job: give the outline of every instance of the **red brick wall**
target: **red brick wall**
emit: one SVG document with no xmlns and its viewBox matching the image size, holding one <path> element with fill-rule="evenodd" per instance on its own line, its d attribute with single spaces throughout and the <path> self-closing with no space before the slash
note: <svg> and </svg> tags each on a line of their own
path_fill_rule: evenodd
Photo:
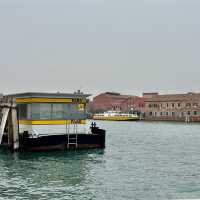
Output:
<svg viewBox="0 0 200 200">
<path fill-rule="evenodd" d="M 135 96 L 121 95 L 119 95 L 103 93 L 94 98 L 92 104 L 91 102 L 91 107 L 90 107 L 93 112 L 100 112 L 110 110 L 120 110 L 124 112 L 130 111 L 132 107 L 133 109 L 134 110 L 141 111 L 144 109 L 145 105 L 144 98 Z"/>
</svg>

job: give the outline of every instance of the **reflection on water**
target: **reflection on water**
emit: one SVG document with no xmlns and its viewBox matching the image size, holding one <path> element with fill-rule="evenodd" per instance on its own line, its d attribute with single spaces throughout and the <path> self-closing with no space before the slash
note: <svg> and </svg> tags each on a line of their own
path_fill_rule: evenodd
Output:
<svg viewBox="0 0 200 200">
<path fill-rule="evenodd" d="M 0 150 L 0 199 L 58 199 L 91 200 L 125 200 L 136 199 L 140 200 L 171 199 L 191 199 L 200 197 L 200 124 L 136 122 L 99 122 L 97 124 L 107 130 L 105 150 L 97 150 L 65 151 L 42 153 L 11 153 L 7 151 Z"/>
</svg>

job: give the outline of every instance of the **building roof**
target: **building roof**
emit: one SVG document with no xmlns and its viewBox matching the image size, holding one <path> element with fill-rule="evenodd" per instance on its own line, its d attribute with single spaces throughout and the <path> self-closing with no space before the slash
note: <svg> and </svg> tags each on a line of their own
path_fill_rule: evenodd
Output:
<svg viewBox="0 0 200 200">
<path fill-rule="evenodd" d="M 190 100 L 194 101 L 197 100 L 195 101 L 200 101 L 200 93 L 188 93 L 186 94 L 173 94 L 161 95 L 157 95 L 145 100 L 147 102 L 165 102 L 170 101 L 168 102 L 175 101 L 192 101 Z"/>
<path fill-rule="evenodd" d="M 24 93 L 20 93 L 5 95 L 7 97 L 25 98 L 78 98 L 85 97 L 85 98 L 90 96 L 90 94 L 84 94 L 79 92 L 75 93 L 59 93 L 61 92 L 53 93 L 49 93 L 33 92 L 28 92 Z"/>
</svg>

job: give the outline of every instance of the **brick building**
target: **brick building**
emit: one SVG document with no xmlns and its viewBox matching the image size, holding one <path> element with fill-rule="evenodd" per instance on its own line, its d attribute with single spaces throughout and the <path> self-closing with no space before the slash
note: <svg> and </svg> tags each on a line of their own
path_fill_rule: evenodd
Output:
<svg viewBox="0 0 200 200">
<path fill-rule="evenodd" d="M 119 110 L 123 112 L 127 112 L 134 111 L 143 112 L 143 111 L 145 107 L 144 102 L 144 98 L 136 96 L 126 95 L 121 95 L 120 93 L 106 92 L 107 93 L 102 93 L 98 95 L 95 97 L 94 98 L 90 105 L 90 110 L 95 113 L 98 112 L 102 112 L 110 110 Z"/>
<path fill-rule="evenodd" d="M 143 97 L 145 97 L 145 107 L 144 111 L 146 120 L 156 120 L 175 121 L 200 121 L 200 93 L 175 94 L 161 95 L 157 93 L 145 93 L 144 92 Z M 148 97 L 147 99 L 147 95 L 149 95 Z"/>
</svg>

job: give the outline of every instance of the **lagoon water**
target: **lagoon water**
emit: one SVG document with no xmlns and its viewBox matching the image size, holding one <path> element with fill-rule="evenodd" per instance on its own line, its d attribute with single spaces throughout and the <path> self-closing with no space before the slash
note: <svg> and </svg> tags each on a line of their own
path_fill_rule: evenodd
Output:
<svg viewBox="0 0 200 200">
<path fill-rule="evenodd" d="M 0 152 L 0 199 L 57 199 L 90 200 L 115 200 L 146 199 L 150 200 L 161 199 L 185 199 L 200 198 L 200 124 L 169 123 L 147 122 L 115 122 L 97 121 L 98 125 L 107 130 L 106 142 L 106 146 L 105 150 L 84 150 L 64 152 L 34 153 L 12 153 L 2 150 Z"/>
</svg>

